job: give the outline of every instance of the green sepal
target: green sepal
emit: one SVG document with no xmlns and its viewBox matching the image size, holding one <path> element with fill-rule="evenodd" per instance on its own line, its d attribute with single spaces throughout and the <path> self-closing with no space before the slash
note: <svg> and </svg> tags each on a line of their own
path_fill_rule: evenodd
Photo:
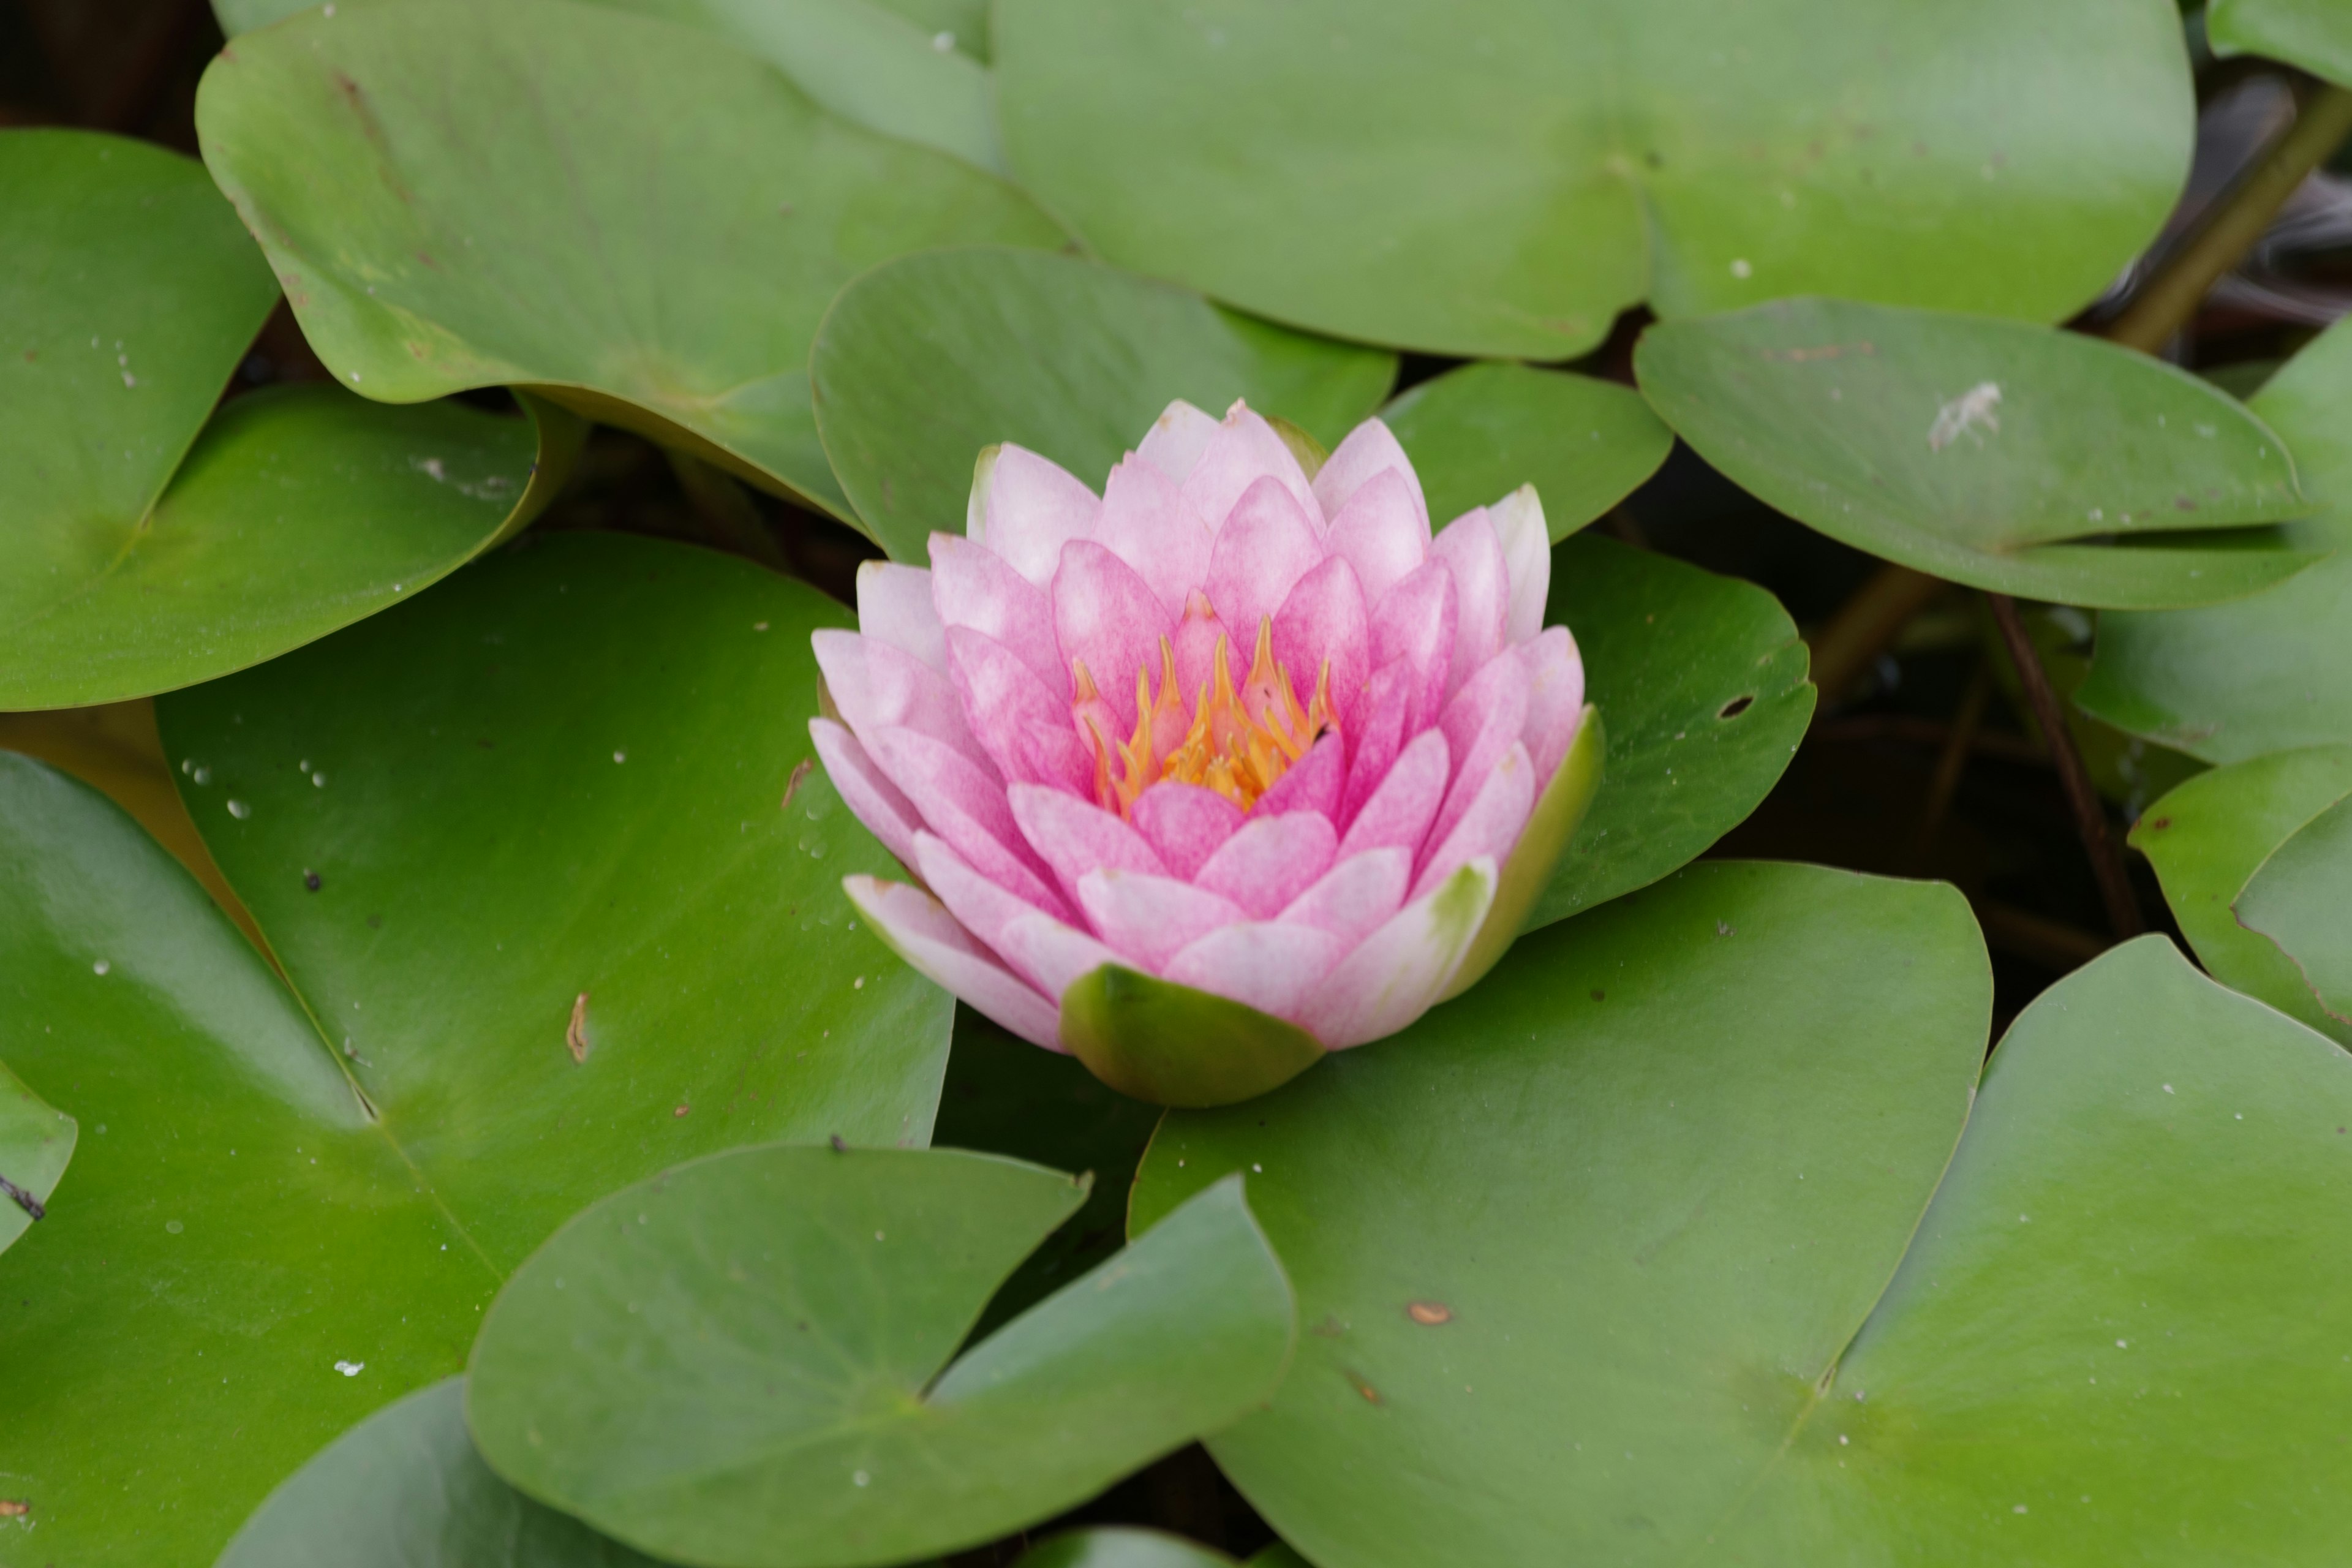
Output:
<svg viewBox="0 0 2352 1568">
<path fill-rule="evenodd" d="M 1488 912 L 1454 978 L 1437 999 L 1442 1002 L 1457 996 L 1483 978 L 1516 940 L 1598 792 L 1602 780 L 1607 742 L 1598 709 L 1589 703 L 1582 711 L 1575 738 L 1538 802 L 1501 871 Z"/>
<path fill-rule="evenodd" d="M 1137 1100 L 1186 1109 L 1201 1109 L 1236 1103 L 1266 1093 L 1303 1073 L 1326 1054 L 1323 1046 L 1305 1030 L 1240 1003 L 1108 963 L 1073 982 L 1061 997 L 1061 1037 L 1089 1070 L 1108 1086 Z"/>
</svg>

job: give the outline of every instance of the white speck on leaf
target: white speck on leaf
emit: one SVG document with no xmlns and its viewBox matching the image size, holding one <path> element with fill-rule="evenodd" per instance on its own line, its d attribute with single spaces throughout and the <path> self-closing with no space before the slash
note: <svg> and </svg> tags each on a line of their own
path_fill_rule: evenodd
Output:
<svg viewBox="0 0 2352 1568">
<path fill-rule="evenodd" d="M 1970 435 L 1980 447 L 1983 444 L 1981 430 L 1998 434 L 2000 424 L 1997 411 L 2002 400 L 2001 388 L 1994 382 L 1982 382 L 1940 407 L 1927 437 L 1931 450 L 1942 451 L 1964 433 Z"/>
<path fill-rule="evenodd" d="M 94 973 L 100 976 L 106 975 L 111 967 L 109 960 L 100 959 L 94 962 L 92 966 Z"/>
<path fill-rule="evenodd" d="M 934 36 L 930 42 L 935 50 L 941 53 L 950 52 L 954 47 L 955 40 L 953 32 L 942 31 Z"/>
<path fill-rule="evenodd" d="M 1751 277 L 1753 269 L 1750 262 L 1746 258 L 1733 259 L 1729 265 L 1729 272 L 1733 278 L 1744 280 Z"/>
<path fill-rule="evenodd" d="M 250 805 L 243 801 L 232 798 L 226 804 L 229 814 L 235 818 L 240 820 L 247 819 L 250 815 Z"/>
<path fill-rule="evenodd" d="M 355 1376 L 364 1370 L 365 1363 L 340 1360 L 334 1363 L 334 1369 L 348 1378 Z"/>
</svg>

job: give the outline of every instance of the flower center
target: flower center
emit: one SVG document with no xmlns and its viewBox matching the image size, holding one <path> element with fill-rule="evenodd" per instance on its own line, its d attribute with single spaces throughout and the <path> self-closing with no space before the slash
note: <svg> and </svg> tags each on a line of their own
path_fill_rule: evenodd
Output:
<svg viewBox="0 0 2352 1568">
<path fill-rule="evenodd" d="M 1166 636 L 1160 638 L 1160 678 L 1156 696 L 1148 664 L 1137 675 L 1137 722 L 1131 738 L 1122 742 L 1113 739 L 1111 713 L 1082 661 L 1074 661 L 1076 693 L 1072 710 L 1095 758 L 1095 791 L 1099 805 L 1129 819 L 1137 799 L 1154 784 L 1170 781 L 1210 788 L 1246 812 L 1326 733 L 1338 728 L 1329 702 L 1328 658 L 1321 667 L 1310 702 L 1299 705 L 1288 672 L 1271 655 L 1271 618 L 1262 618 L 1251 668 L 1237 691 L 1231 677 L 1227 638 L 1220 635 L 1214 648 L 1212 678 L 1202 685 L 1189 715 L 1179 692 L 1173 647 Z"/>
</svg>

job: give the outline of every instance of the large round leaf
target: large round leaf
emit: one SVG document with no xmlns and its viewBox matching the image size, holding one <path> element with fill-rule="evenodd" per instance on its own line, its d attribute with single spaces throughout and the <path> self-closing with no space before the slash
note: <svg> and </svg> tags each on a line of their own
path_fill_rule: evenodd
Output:
<svg viewBox="0 0 2352 1568">
<path fill-rule="evenodd" d="M 1589 698 L 1607 717 L 1608 752 L 1599 794 L 1528 919 L 1530 928 L 1560 920 L 1655 880 L 1697 857 L 1749 815 L 1780 780 L 1806 731 L 1818 695 L 1808 678 L 1808 652 L 1783 608 L 1765 589 L 1602 538 L 1578 534 L 1555 548 L 1547 622 L 1569 626 L 1585 662 Z"/>
<path fill-rule="evenodd" d="M 46 1205 L 72 1156 L 79 1129 L 71 1117 L 46 1104 L 0 1063 L 0 1251 L 5 1251 L 46 1213 Z"/>
<path fill-rule="evenodd" d="M 2305 987 L 2337 1029 L 2352 1029 L 2352 795 L 2320 812 L 2277 847 L 2251 879 L 2233 907 L 2237 920 L 2249 931 L 2268 938 L 2294 965 Z"/>
<path fill-rule="evenodd" d="M 1242 1112 L 1172 1116 L 1150 1152 L 1136 1196 L 1139 1225 L 1199 1183 L 1254 1164 L 1253 1198 L 1296 1281 L 1310 1334 L 1276 1404 L 1211 1445 L 1255 1504 L 1321 1568 L 1432 1563 L 1972 1564 L 2333 1561 L 2345 1526 L 2332 1414 L 2352 1385 L 2352 1251 L 2340 1236 L 2352 1062 L 2320 1037 L 2202 978 L 2160 938 L 2121 947 L 2048 993 L 2021 1017 L 1975 1089 L 1990 988 L 1981 948 L 1955 894 L 1810 868 L 1711 865 L 1542 937 L 1455 1007 Z"/>
<path fill-rule="evenodd" d="M 1560 360 L 1598 342 L 1618 311 L 1645 298 L 1670 317 L 1800 292 L 1835 293 L 2054 321 L 2091 300 L 2158 229 L 2189 163 L 2192 101 L 2176 13 L 2168 0 L 1998 1 L 1921 8 L 1857 0 L 1783 0 L 1729 7 L 1711 0 L 1479 0 L 1448 5 L 1220 0 L 1181 6 L 1011 0 L 998 11 L 997 55 L 1005 142 L 1022 180 L 1111 259 L 1169 275 L 1245 308 L 1324 331 L 1444 353 Z"/>
<path fill-rule="evenodd" d="M 450 403 L 386 408 L 326 386 L 272 388 L 236 400 L 211 420 L 152 511 L 108 530 L 120 542 L 66 594 L 56 594 L 6 631 L 12 654 L 0 676 L 0 708 L 45 708 L 111 701 L 193 684 L 274 657 L 415 594 L 531 519 L 568 472 L 585 430 L 575 416 L 532 399 L 528 419 L 501 418 Z"/>
<path fill-rule="evenodd" d="M 1292 1291 L 1233 1179 L 1200 1194 L 1148 1237 L 955 1357 L 991 1292 L 1085 1197 L 1084 1181 L 997 1157 L 950 1152 L 768 1147 L 686 1165 L 595 1205 L 562 1228 L 512 1279 L 487 1320 L 469 1370 L 467 1412 L 485 1457 L 516 1485 L 643 1547 L 698 1563 L 855 1568 L 982 1543 L 1081 1502 L 1125 1473 L 1261 1404 L 1283 1377 L 1295 1331 Z"/>
<path fill-rule="evenodd" d="M 2352 741 L 2352 436 L 2345 414 L 2352 405 L 2352 321 L 2334 327 L 2280 371 L 2253 399 L 2251 407 L 2289 443 L 2315 515 L 2288 530 L 2294 548 L 2335 553 L 2273 591 L 2231 604 L 2164 614 L 2104 616 L 2091 672 L 2075 695 L 2079 705 L 2112 724 L 2213 762 L 2234 762 L 2281 750 Z"/>
<path fill-rule="evenodd" d="M 2337 0 L 2213 0 L 2207 12 L 2206 35 L 2217 57 L 2252 54 L 2292 63 L 2340 85 L 2352 86 L 2352 16 Z"/>
<path fill-rule="evenodd" d="M 2187 782 L 2152 804 L 2134 826 L 2129 842 L 2151 859 L 2171 910 L 2200 961 L 2216 978 L 2352 1047 L 2352 1026 L 2328 1016 L 2293 963 L 2272 940 L 2241 923 L 2235 906 L 2254 875 L 2276 848 L 2322 812 L 2352 795 L 2352 745 L 2276 753 L 2209 772 Z"/>
<path fill-rule="evenodd" d="M 922 1142 L 929 1131 L 950 1016 L 948 998 L 872 948 L 837 889 L 844 870 L 881 870 L 879 854 L 813 767 L 799 721 L 815 700 L 810 631 L 845 618 L 811 590 L 723 555 L 617 535 L 556 535 L 483 562 L 413 601 L 286 658 L 163 700 L 161 721 L 196 823 L 285 970 L 283 981 L 172 859 L 108 803 L 34 763 L 0 755 L 0 1059 L 85 1128 L 67 1197 L 11 1254 L 0 1358 L 12 1371 L 0 1468 L 37 1513 L 45 1552 L 81 1565 L 205 1561 L 294 1465 L 383 1402 L 457 1369 L 499 1278 L 581 1204 L 680 1159 L 759 1139 Z"/>
<path fill-rule="evenodd" d="M 197 110 L 207 162 L 268 255 L 311 343 L 341 381 L 370 396 L 402 403 L 488 384 L 530 384 L 566 405 L 683 446 L 747 479 L 848 516 L 817 438 L 805 366 L 819 316 L 840 285 L 878 261 L 911 249 L 962 241 L 1052 246 L 1061 235 L 1021 194 L 946 155 L 862 131 L 820 110 L 769 66 L 707 35 L 650 18 L 553 0 L 347 0 L 241 38 L 205 74 Z"/>
<path fill-rule="evenodd" d="M 454 1376 L 414 1393 L 368 1417 L 326 1447 L 276 1489 L 224 1551 L 216 1568 L 317 1568 L 331 1562 L 340 1568 L 659 1568 L 652 1560 L 519 1494 L 481 1462 L 464 1423 L 462 1379 Z"/>
<path fill-rule="evenodd" d="M 1635 352 L 1641 386 L 1662 415 L 1712 465 L 1775 508 L 1848 544 L 1931 574 L 1995 592 L 2085 605 L 2139 608 L 2210 604 L 2268 588 L 2316 559 L 2281 545 L 2273 531 L 2244 529 L 2307 513 L 2286 447 L 2228 395 L 2184 372 L 2095 339 L 2020 322 L 1809 299 L 1651 329 Z"/>
<path fill-rule="evenodd" d="M 1554 543 L 1607 511 L 1655 472 L 1672 449 L 1673 435 L 1635 392 L 1595 378 L 1499 363 L 1465 365 L 1410 389 L 1383 410 L 1383 416 L 1415 465 L 1433 518 L 1442 524 L 1474 507 L 1492 503 L 1527 482 L 1536 486 Z"/>
<path fill-rule="evenodd" d="M 845 290 L 820 328 L 812 370 L 826 453 L 866 527 L 898 559 L 923 563 L 929 532 L 962 531 L 976 458 L 985 446 L 1010 440 L 1056 461 L 1096 489 L 1122 454 L 1135 447 L 1170 402 L 1181 397 L 1215 414 L 1239 397 L 1332 445 L 1375 408 L 1395 377 L 1394 355 L 1306 336 L 1218 309 L 1194 294 L 1078 258 L 976 247 L 908 258 L 876 269 Z"/>
</svg>

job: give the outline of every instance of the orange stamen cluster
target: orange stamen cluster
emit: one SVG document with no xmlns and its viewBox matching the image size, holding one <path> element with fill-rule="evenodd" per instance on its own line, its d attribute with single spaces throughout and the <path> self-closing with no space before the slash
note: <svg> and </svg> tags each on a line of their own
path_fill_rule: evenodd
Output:
<svg viewBox="0 0 2352 1568">
<path fill-rule="evenodd" d="M 1128 818 L 1137 799 L 1156 782 L 1171 781 L 1210 788 L 1247 812 L 1326 731 L 1337 731 L 1328 693 L 1329 662 L 1323 661 L 1310 702 L 1299 705 L 1287 671 L 1272 658 L 1270 618 L 1261 620 L 1251 668 L 1237 692 L 1232 680 L 1226 638 L 1220 637 L 1213 651 L 1213 675 L 1199 690 L 1188 725 L 1178 687 L 1173 649 L 1167 637 L 1160 639 L 1160 676 L 1156 697 L 1148 666 L 1137 673 L 1137 727 L 1129 742 L 1114 742 L 1084 715 L 1100 711 L 1098 692 L 1082 662 L 1074 664 L 1080 725 L 1094 754 L 1097 804 Z"/>
</svg>

